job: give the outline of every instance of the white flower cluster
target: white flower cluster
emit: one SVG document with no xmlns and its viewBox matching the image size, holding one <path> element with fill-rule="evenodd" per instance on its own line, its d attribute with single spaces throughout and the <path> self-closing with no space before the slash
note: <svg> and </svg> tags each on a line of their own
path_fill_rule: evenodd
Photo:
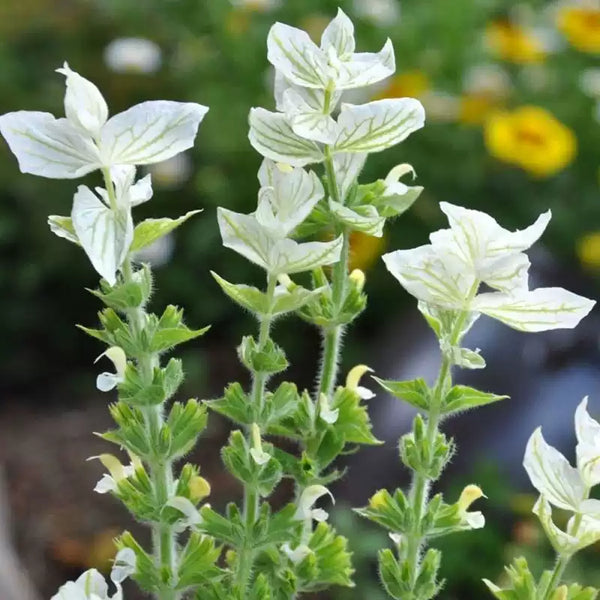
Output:
<svg viewBox="0 0 600 600">
<path fill-rule="evenodd" d="M 209 108 L 198 104 L 169 101 L 154 101 L 144 102 L 110 118 L 106 102 L 97 87 L 74 71 L 66 64 L 57 71 L 66 77 L 65 118 L 56 118 L 49 113 L 29 111 L 11 112 L 0 117 L 0 132 L 17 158 L 22 172 L 49 178 L 67 179 L 78 178 L 100 168 L 105 175 L 105 188 L 95 188 L 96 194 L 86 186 L 79 186 L 74 198 L 71 218 L 54 216 L 49 217 L 50 228 L 58 235 L 81 245 L 98 273 L 113 285 L 132 244 L 134 233 L 131 208 L 152 198 L 150 176 L 135 182 L 135 166 L 153 164 L 169 159 L 192 146 L 200 123 Z"/>
<path fill-rule="evenodd" d="M 577 440 L 576 453 L 576 467 L 573 467 L 561 453 L 545 441 L 540 427 L 533 433 L 528 442 L 524 459 L 524 466 L 532 483 L 540 494 L 533 511 L 539 518 L 556 551 L 561 555 L 569 556 L 579 550 L 600 540 L 600 500 L 590 499 L 590 489 L 600 483 L 600 424 L 588 414 L 587 397 L 582 400 L 575 413 L 575 428 Z M 565 530 L 561 530 L 552 520 L 552 506 L 572 513 Z"/>
<path fill-rule="evenodd" d="M 435 309 L 462 311 L 475 318 L 480 314 L 486 314 L 518 330 L 532 332 L 575 327 L 590 311 L 596 302 L 561 288 L 554 287 L 529 290 L 528 281 L 529 259 L 524 252 L 542 235 L 551 217 L 550 211 L 543 214 L 529 228 L 512 232 L 503 228 L 491 217 L 485 213 L 443 202 L 439 205 L 448 218 L 450 227 L 430 234 L 430 243 L 410 250 L 400 250 L 386 254 L 383 259 L 388 269 L 409 293 L 426 305 Z M 496 291 L 479 293 L 481 283 Z"/>
</svg>

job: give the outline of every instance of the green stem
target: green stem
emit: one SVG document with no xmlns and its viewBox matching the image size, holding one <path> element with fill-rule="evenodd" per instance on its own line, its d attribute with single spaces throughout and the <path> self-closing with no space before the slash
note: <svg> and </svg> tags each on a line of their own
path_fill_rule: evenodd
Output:
<svg viewBox="0 0 600 600">
<path fill-rule="evenodd" d="M 410 566 L 413 586 L 419 571 L 419 562 L 425 539 L 422 533 L 422 521 L 425 515 L 426 507 L 432 480 L 421 472 L 414 472 L 410 496 L 414 518 L 414 524 L 411 532 L 407 537 L 407 559 Z M 440 369 L 433 392 L 427 416 L 427 428 L 424 443 L 430 457 L 433 453 L 435 440 L 438 433 L 443 401 L 448 388 L 451 384 L 451 371 L 452 363 L 451 358 L 443 352 Z M 450 348 L 457 346 L 460 342 L 465 321 L 469 313 L 465 311 L 458 316 L 450 335 Z M 476 292 L 476 287 L 470 292 L 473 296 Z"/>
<path fill-rule="evenodd" d="M 347 285 L 349 254 L 349 231 L 343 226 L 339 232 L 343 238 L 343 242 L 340 260 L 334 265 L 331 284 L 332 290 L 333 316 L 334 324 L 322 328 L 323 344 L 321 367 L 319 378 L 318 394 L 324 393 L 328 398 L 332 395 L 338 375 L 339 358 L 344 330 L 344 325 L 335 323 L 342 309 Z M 334 201 L 341 202 L 340 195 L 336 180 L 332 154 L 330 147 L 325 146 L 325 169 L 329 191 Z"/>
<path fill-rule="evenodd" d="M 271 313 L 277 281 L 276 276 L 269 274 L 267 278 L 267 287 L 266 294 L 268 311 L 260 316 L 258 349 L 262 350 L 270 339 L 270 331 L 273 318 Z M 235 579 L 235 583 L 241 591 L 242 597 L 246 596 L 246 591 L 251 574 L 254 558 L 254 552 L 251 546 L 244 544 L 239 550 L 239 554 Z M 255 488 L 246 484 L 244 488 L 244 500 L 243 509 L 246 531 L 252 530 L 258 516 L 260 498 Z M 261 372 L 253 373 L 252 387 L 249 395 L 256 415 L 263 411 L 268 374 Z M 252 441 L 248 433 L 248 438 Z"/>
<path fill-rule="evenodd" d="M 165 523 L 155 522 L 152 526 L 153 553 L 157 570 L 168 569 L 172 574 L 177 570 L 177 559 L 176 534 L 171 526 Z M 164 507 L 169 499 L 173 483 L 173 468 L 172 461 L 157 457 L 148 461 L 149 473 L 157 504 Z M 156 439 L 164 421 L 163 414 L 163 407 L 159 405 L 146 408 L 143 412 L 149 441 Z M 157 353 L 145 353 L 135 357 L 140 375 L 146 384 L 151 384 L 153 377 L 154 369 L 159 366 L 159 357 Z M 136 337 L 141 333 L 146 325 L 147 317 L 146 312 L 141 306 L 128 311 L 127 316 Z M 115 209 L 117 205 L 114 187 L 108 169 L 102 170 L 111 208 Z M 181 594 L 172 589 L 164 588 L 156 593 L 157 600 L 177 600 Z M 133 282 L 133 269 L 129 256 L 122 266 L 123 278 L 125 282 Z"/>
</svg>

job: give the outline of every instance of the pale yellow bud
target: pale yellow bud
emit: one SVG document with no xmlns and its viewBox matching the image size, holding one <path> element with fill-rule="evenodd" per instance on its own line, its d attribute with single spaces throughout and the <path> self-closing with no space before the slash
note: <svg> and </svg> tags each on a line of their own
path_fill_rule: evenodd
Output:
<svg viewBox="0 0 600 600">
<path fill-rule="evenodd" d="M 347 376 L 346 381 L 346 387 L 354 392 L 358 390 L 360 380 L 365 373 L 374 371 L 371 368 L 365 365 L 357 365 L 350 370 Z"/>
<path fill-rule="evenodd" d="M 486 497 L 482 490 L 477 485 L 471 484 L 464 488 L 457 503 L 460 510 L 465 511 L 470 507 L 473 502 L 482 497 Z"/>
<path fill-rule="evenodd" d="M 386 503 L 386 490 L 381 489 L 372 496 L 369 501 L 369 506 L 374 509 L 378 509 L 383 507 Z"/>
<path fill-rule="evenodd" d="M 293 168 L 290 164 L 277 162 L 276 165 L 279 170 L 283 173 L 289 173 L 293 172 Z"/>
<path fill-rule="evenodd" d="M 568 589 L 566 585 L 562 585 L 558 588 L 557 588 L 553 595 L 552 594 L 551 600 L 567 600 L 568 596 Z"/>
<path fill-rule="evenodd" d="M 201 501 L 205 498 L 210 495 L 211 489 L 210 485 L 207 480 L 199 476 L 194 476 L 190 482 L 190 494 L 192 502 L 196 503 Z"/>
<path fill-rule="evenodd" d="M 366 281 L 365 275 L 363 271 L 359 269 L 355 269 L 350 273 L 349 278 L 350 280 L 358 290 L 359 292 L 363 290 L 365 283 L 365 279 Z"/>
</svg>

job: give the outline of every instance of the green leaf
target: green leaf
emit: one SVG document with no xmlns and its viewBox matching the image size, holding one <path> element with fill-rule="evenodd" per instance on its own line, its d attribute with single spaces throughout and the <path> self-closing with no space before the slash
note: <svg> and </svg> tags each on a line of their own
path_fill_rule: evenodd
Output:
<svg viewBox="0 0 600 600">
<path fill-rule="evenodd" d="M 135 227 L 133 240 L 130 251 L 134 252 L 143 249 L 169 233 L 178 227 L 194 215 L 203 211 L 199 210 L 190 211 L 184 215 L 175 219 L 167 218 L 151 219 L 147 219 L 141 222 Z"/>
<path fill-rule="evenodd" d="M 160 329 L 153 334 L 149 347 L 150 352 L 162 352 L 170 349 L 177 345 L 191 340 L 201 336 L 209 330 L 211 326 L 207 326 L 201 329 L 195 330 L 191 330 L 182 324 L 180 327 L 167 329 L 167 328 Z"/>
<path fill-rule="evenodd" d="M 505 399 L 509 398 L 509 396 L 483 392 L 467 386 L 461 385 L 457 385 L 452 387 L 444 399 L 442 407 L 443 414 L 450 414 L 486 405 Z"/>
<path fill-rule="evenodd" d="M 207 505 L 203 506 L 200 510 L 202 521 L 198 526 L 203 532 L 222 542 L 234 547 L 239 547 L 244 543 L 245 537 L 245 527 L 238 509 L 234 504 L 229 504 L 227 508 L 227 516 L 222 516 Z"/>
<path fill-rule="evenodd" d="M 109 406 L 109 410 L 112 417 L 119 427 L 119 429 L 114 431 L 108 432 L 102 435 L 103 439 L 124 447 L 135 455 L 144 458 L 148 457 L 151 450 L 148 439 L 146 422 L 143 412 L 137 408 L 129 405 L 124 402 L 120 401 Z"/>
<path fill-rule="evenodd" d="M 267 393 L 266 399 L 260 421 L 260 425 L 266 428 L 271 425 L 276 424 L 293 414 L 297 409 L 300 402 L 300 396 L 295 384 L 287 382 L 283 382 L 274 393 Z"/>
<path fill-rule="evenodd" d="M 233 284 L 227 281 L 211 270 L 211 274 L 225 293 L 228 296 L 235 302 L 252 313 L 259 315 L 263 315 L 267 313 L 267 299 L 264 293 L 254 287 L 242 284 Z"/>
<path fill-rule="evenodd" d="M 241 425 L 250 425 L 256 421 L 249 398 L 239 383 L 236 382 L 231 384 L 225 389 L 224 396 L 219 399 L 208 401 L 207 404 L 211 409 L 228 418 L 234 422 Z"/>
<path fill-rule="evenodd" d="M 351 562 L 351 555 L 347 549 L 347 539 L 337 534 L 331 526 L 325 522 L 320 522 L 313 532 L 307 546 L 312 550 L 315 561 L 316 571 L 309 579 L 303 579 L 301 573 L 297 573 L 300 579 L 299 586 L 302 591 L 315 591 L 330 585 L 339 585 L 353 588 L 352 576 L 354 572 Z"/>
<path fill-rule="evenodd" d="M 377 445 L 383 443 L 372 435 L 371 424 L 365 405 L 361 404 L 361 397 L 354 391 L 344 387 L 338 387 L 334 395 L 331 408 L 339 411 L 338 417 L 336 421 L 332 426 L 337 434 L 341 435 L 344 439 L 346 443 L 354 443 L 372 445 Z"/>
<path fill-rule="evenodd" d="M 109 307 L 121 312 L 140 307 L 147 302 L 152 290 L 152 279 L 150 269 L 146 265 L 134 274 L 134 281 L 117 283 L 112 287 L 102 280 L 100 290 L 88 290 L 105 304 Z"/>
<path fill-rule="evenodd" d="M 195 399 L 190 399 L 184 404 L 177 402 L 173 403 L 167 421 L 171 434 L 171 442 L 170 446 L 169 457 L 173 459 L 181 457 L 188 453 L 194 446 L 201 432 L 205 429 L 207 422 L 207 413 L 206 408 Z"/>
<path fill-rule="evenodd" d="M 373 379 L 387 391 L 396 397 L 401 399 L 407 402 L 419 410 L 427 412 L 429 410 L 431 399 L 431 392 L 424 379 L 420 378 L 404 381 L 398 381 L 386 380 L 373 376 Z"/>
<path fill-rule="evenodd" d="M 257 373 L 274 374 L 282 371 L 287 368 L 288 364 L 284 351 L 269 338 L 261 347 L 257 344 L 252 336 L 244 336 L 242 342 L 238 348 L 238 354 L 242 363 L 252 372 Z"/>
<path fill-rule="evenodd" d="M 411 507 L 404 494 L 400 489 L 395 490 L 393 497 L 386 489 L 381 489 L 372 496 L 367 506 L 363 508 L 354 510 L 361 516 L 380 525 L 394 533 L 403 533 L 408 531 L 412 525 L 413 516 Z"/>
<path fill-rule="evenodd" d="M 192 532 L 179 557 L 178 581 L 176 589 L 183 590 L 189 587 L 204 584 L 218 578 L 224 572 L 215 564 L 220 555 L 221 549 L 216 547 L 212 538 L 200 534 L 196 532 Z"/>
<path fill-rule="evenodd" d="M 291 290 L 282 290 L 275 295 L 273 305 L 270 313 L 275 316 L 297 311 L 317 297 L 321 293 L 322 289 L 309 290 L 301 286 L 296 286 Z"/>
</svg>

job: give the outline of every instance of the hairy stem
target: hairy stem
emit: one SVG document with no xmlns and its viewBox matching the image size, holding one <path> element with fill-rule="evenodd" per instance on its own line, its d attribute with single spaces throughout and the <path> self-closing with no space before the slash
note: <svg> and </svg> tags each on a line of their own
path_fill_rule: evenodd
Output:
<svg viewBox="0 0 600 600">
<path fill-rule="evenodd" d="M 262 350 L 270 338 L 270 332 L 272 321 L 271 309 L 273 304 L 277 278 L 273 275 L 269 274 L 267 278 L 267 288 L 266 292 L 267 302 L 267 312 L 260 317 L 258 349 Z M 245 597 L 248 582 L 251 575 L 254 557 L 252 547 L 245 545 L 239 549 L 237 568 L 234 581 Z M 243 509 L 246 531 L 250 530 L 254 527 L 258 514 L 260 499 L 258 492 L 252 486 L 245 484 L 244 489 L 244 498 Z M 251 402 L 256 414 L 260 414 L 263 409 L 268 375 L 263 372 L 253 373 L 252 386 L 250 394 Z M 249 433 L 248 436 L 252 444 Z"/>
<path fill-rule="evenodd" d="M 167 569 L 171 572 L 175 572 L 177 565 L 177 556 L 176 535 L 172 527 L 165 523 L 157 522 L 152 524 L 152 535 L 153 553 L 157 569 Z M 173 484 L 173 466 L 171 460 L 165 460 L 160 457 L 148 461 L 149 473 L 157 504 L 164 506 L 169 498 Z M 150 442 L 155 439 L 163 424 L 163 407 L 159 405 L 148 407 L 143 411 L 147 433 Z M 149 353 L 135 357 L 141 378 L 147 384 L 152 383 L 154 369 L 159 366 L 159 357 L 157 353 Z M 127 311 L 127 317 L 135 336 L 139 335 L 146 325 L 147 318 L 146 311 L 141 306 Z M 108 169 L 102 170 L 111 208 L 115 209 L 117 201 L 113 184 Z M 181 595 L 172 589 L 164 588 L 156 594 L 157 600 L 178 600 Z M 122 268 L 122 272 L 125 282 L 130 282 L 134 279 L 131 260 L 128 256 Z"/>
</svg>

